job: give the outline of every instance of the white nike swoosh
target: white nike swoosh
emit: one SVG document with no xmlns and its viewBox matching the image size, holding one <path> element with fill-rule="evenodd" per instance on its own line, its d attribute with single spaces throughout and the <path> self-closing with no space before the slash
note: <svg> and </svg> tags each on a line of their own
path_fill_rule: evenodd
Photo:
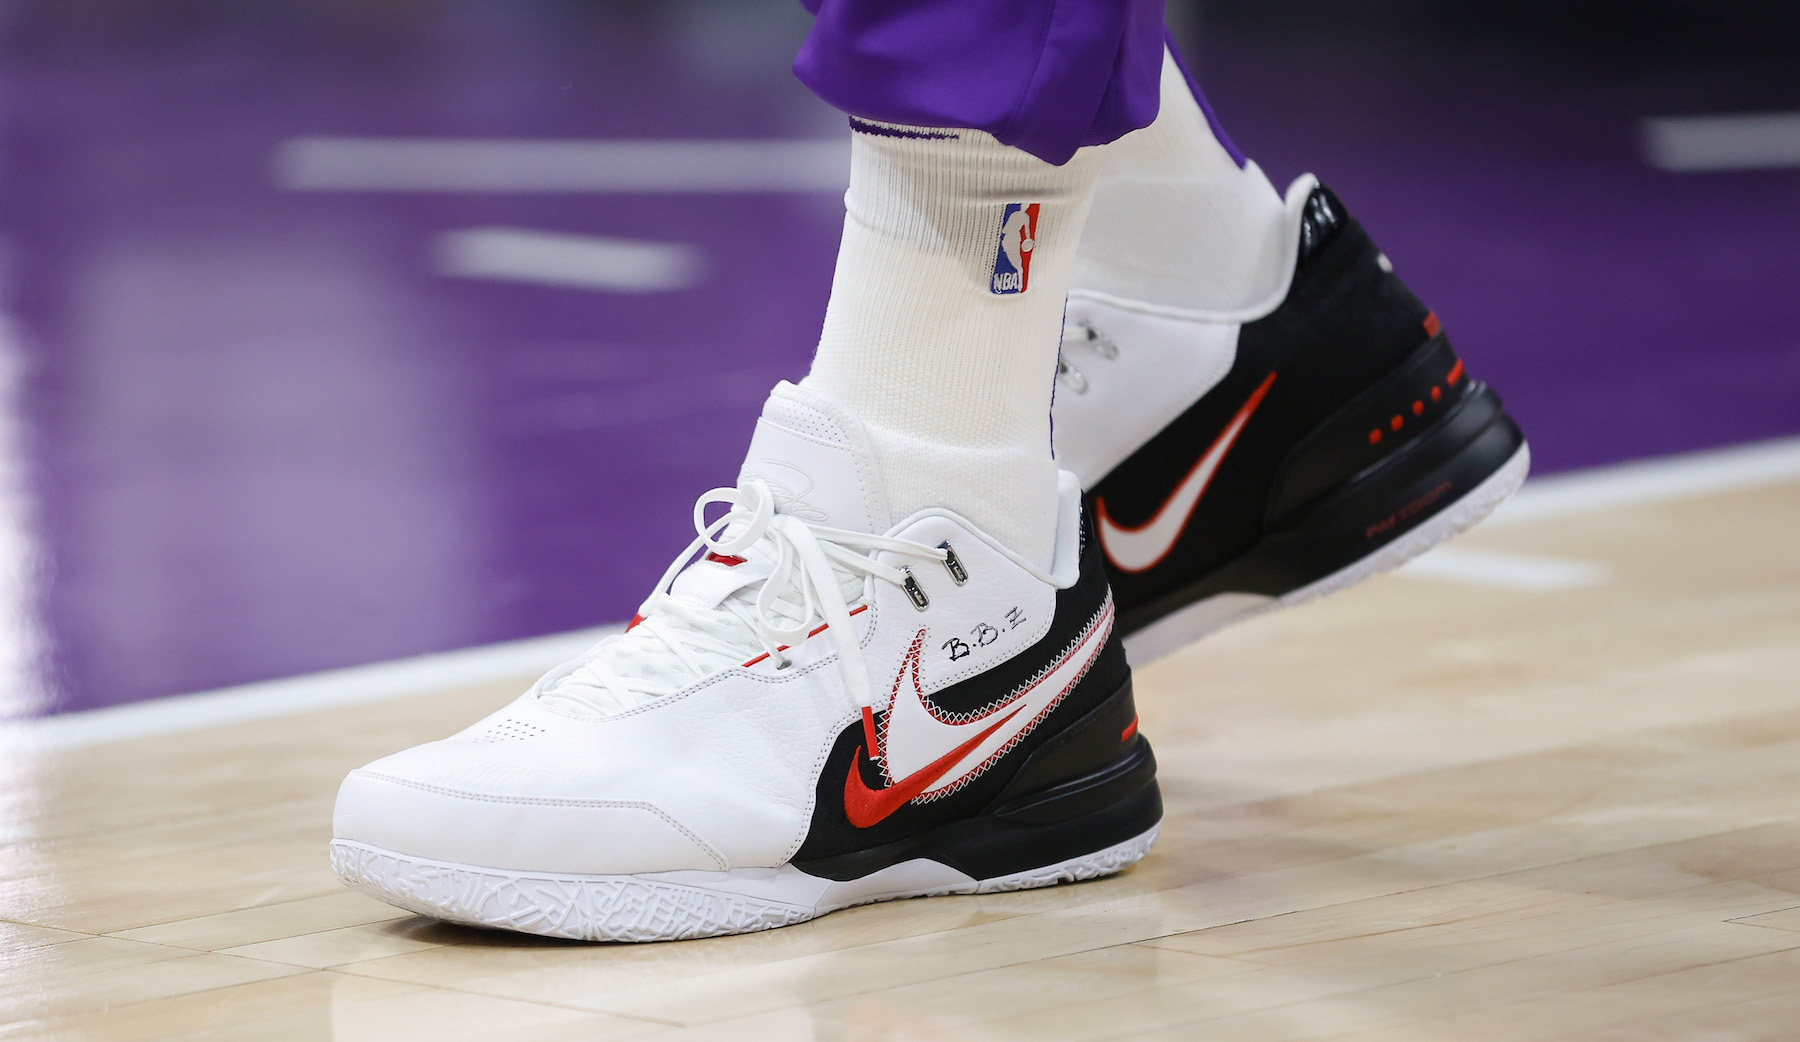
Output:
<svg viewBox="0 0 1800 1042">
<path fill-rule="evenodd" d="M 1154 516 L 1142 526 L 1126 527 L 1114 522 L 1107 513 L 1104 500 L 1096 500 L 1096 518 L 1099 537 L 1103 550 L 1114 565 L 1123 571 L 1135 573 L 1150 570 L 1166 556 L 1181 534 L 1214 474 L 1267 392 L 1276 375 L 1272 371 L 1251 395 Z"/>
<path fill-rule="evenodd" d="M 921 641 L 916 640 L 901 668 L 887 714 L 882 738 L 883 768 L 889 779 L 905 778 L 943 756 L 991 724 L 997 714 L 1011 714 L 1010 719 L 943 774 L 922 796 L 938 795 L 966 783 L 1025 736 L 1084 677 L 1110 634 L 1114 613 L 1111 594 L 1082 633 L 1052 666 L 1004 702 L 973 718 L 951 722 L 941 719 L 924 700 L 918 672 Z"/>
</svg>

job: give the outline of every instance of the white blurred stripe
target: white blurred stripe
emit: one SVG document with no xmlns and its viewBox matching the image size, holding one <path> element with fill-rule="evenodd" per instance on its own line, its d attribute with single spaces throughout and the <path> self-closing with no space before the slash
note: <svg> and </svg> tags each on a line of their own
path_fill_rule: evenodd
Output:
<svg viewBox="0 0 1800 1042">
<path fill-rule="evenodd" d="M 1607 580 L 1607 568 L 1595 562 L 1447 546 L 1440 546 L 1402 566 L 1394 573 L 1405 577 L 1528 592 L 1550 592 L 1596 585 Z"/>
<path fill-rule="evenodd" d="M 444 275 L 625 292 L 648 292 L 686 289 L 696 283 L 702 266 L 700 251 L 689 245 L 550 232 L 512 227 L 485 227 L 443 233 L 436 242 L 436 267 Z"/>
<path fill-rule="evenodd" d="M 1495 526 L 1536 522 L 1548 519 L 1597 513 L 1614 509 L 1745 490 L 1800 480 L 1800 436 L 1614 465 L 1530 479 L 1513 498 L 1501 506 L 1485 524 Z"/>
<path fill-rule="evenodd" d="M 847 187 L 849 166 L 848 134 L 842 139 L 688 140 L 544 140 L 302 137 L 281 142 L 273 154 L 273 177 L 278 188 L 297 191 L 503 193 L 743 193 L 842 192 Z"/>
<path fill-rule="evenodd" d="M 1642 123 L 1642 138 L 1646 160 L 1660 169 L 1672 172 L 1697 172 L 1772 169 L 1800 167 L 1800 112 L 1647 118 Z"/>
<path fill-rule="evenodd" d="M 48 641 L 42 618 L 42 585 L 46 569 L 39 540 L 34 537 L 35 515 L 28 447 L 30 433 L 21 419 L 22 384 L 31 377 L 26 354 L 8 316 L 0 312 L 0 714 L 21 716 L 43 711 L 51 702 L 45 679 Z"/>
<path fill-rule="evenodd" d="M 577 655 L 621 627 L 609 626 L 359 666 L 32 720 L 0 722 L 0 751 L 16 744 L 38 750 L 75 748 L 434 692 L 533 677 Z"/>
</svg>

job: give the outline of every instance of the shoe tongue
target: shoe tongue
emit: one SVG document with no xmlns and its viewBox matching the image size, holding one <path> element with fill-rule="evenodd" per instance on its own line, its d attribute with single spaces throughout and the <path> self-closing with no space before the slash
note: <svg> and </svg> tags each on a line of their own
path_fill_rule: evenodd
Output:
<svg viewBox="0 0 1800 1042">
<path fill-rule="evenodd" d="M 545 687 L 540 696 L 559 700 L 581 711 L 607 716 L 668 693 L 714 670 L 754 656 L 763 645 L 741 615 L 716 611 L 727 598 L 752 588 L 771 574 L 775 563 L 753 547 L 745 558 L 707 554 L 690 564 L 673 580 L 668 593 L 677 603 L 666 608 L 665 623 L 707 638 L 705 647 L 688 649 L 702 659 L 697 673 L 682 657 L 672 654 L 652 628 L 641 633 L 629 631 L 601 645 L 592 661 L 570 671 Z M 762 478 L 774 495 L 777 513 L 790 514 L 816 525 L 870 533 L 884 532 L 891 526 L 867 433 L 854 415 L 833 400 L 813 390 L 782 382 L 772 391 L 757 425 L 739 480 Z M 840 593 L 852 597 L 859 581 L 840 574 Z M 623 696 L 612 689 L 620 678 L 631 678 Z M 779 599 L 770 607 L 780 613 L 785 602 Z"/>
<path fill-rule="evenodd" d="M 859 421 L 834 401 L 818 392 L 783 381 L 774 388 L 758 421 L 739 479 L 762 478 L 774 495 L 777 511 L 822 526 L 879 534 L 891 527 L 868 438 Z M 716 607 L 724 598 L 770 573 L 772 561 L 722 558 L 708 554 L 681 572 L 669 591 L 697 609 Z"/>
<path fill-rule="evenodd" d="M 777 513 L 791 514 L 812 524 L 867 533 L 885 532 L 891 523 L 868 436 L 857 419 L 838 403 L 814 390 L 783 381 L 775 387 L 765 405 L 741 470 L 740 480 L 756 476 L 765 481 L 775 496 Z"/>
</svg>

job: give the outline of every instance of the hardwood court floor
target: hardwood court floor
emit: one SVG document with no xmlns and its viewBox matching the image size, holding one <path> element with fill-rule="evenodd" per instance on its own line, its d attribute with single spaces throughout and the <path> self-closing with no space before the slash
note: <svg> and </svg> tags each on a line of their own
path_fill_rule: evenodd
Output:
<svg viewBox="0 0 1800 1042">
<path fill-rule="evenodd" d="M 1794 1039 L 1800 1034 L 1800 483 L 1728 495 L 1478 531 L 1457 546 L 1601 563 L 1611 576 L 1596 586 L 1534 593 L 1389 576 L 1309 608 L 1258 620 L 1138 674 L 1144 727 L 1157 749 L 1169 811 L 1160 845 L 1139 868 L 1111 880 L 1016 894 L 903 902 L 857 909 L 770 934 L 658 945 L 590 946 L 478 932 L 415 918 L 338 888 L 324 857 L 333 790 L 345 771 L 379 754 L 451 731 L 514 693 L 509 684 L 58 753 L 5 752 L 0 870 L 0 1037 L 80 1038 L 981 1039 Z"/>
</svg>

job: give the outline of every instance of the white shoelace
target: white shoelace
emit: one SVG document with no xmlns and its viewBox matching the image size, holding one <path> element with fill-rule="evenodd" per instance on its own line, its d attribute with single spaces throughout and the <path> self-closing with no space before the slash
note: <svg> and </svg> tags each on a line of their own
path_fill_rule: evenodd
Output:
<svg viewBox="0 0 1800 1042">
<path fill-rule="evenodd" d="M 886 551 L 942 562 L 947 551 L 906 540 L 815 525 L 776 510 L 774 496 L 763 479 L 753 478 L 736 488 L 716 488 L 700 496 L 693 511 L 697 537 L 672 563 L 638 613 L 642 619 L 627 632 L 607 639 L 590 651 L 584 663 L 540 692 L 539 697 L 600 715 L 610 715 L 667 695 L 705 676 L 764 653 L 783 669 L 821 621 L 830 633 L 850 696 L 860 706 L 873 706 L 872 688 L 851 619 L 845 584 L 861 589 L 865 576 L 903 587 L 908 576 L 902 569 L 877 562 L 871 554 Z M 671 595 L 670 586 L 702 547 L 722 558 L 742 558 L 757 565 L 740 587 L 711 608 L 698 608 Z M 713 504 L 727 504 L 728 512 L 709 524 L 704 511 Z"/>
</svg>

